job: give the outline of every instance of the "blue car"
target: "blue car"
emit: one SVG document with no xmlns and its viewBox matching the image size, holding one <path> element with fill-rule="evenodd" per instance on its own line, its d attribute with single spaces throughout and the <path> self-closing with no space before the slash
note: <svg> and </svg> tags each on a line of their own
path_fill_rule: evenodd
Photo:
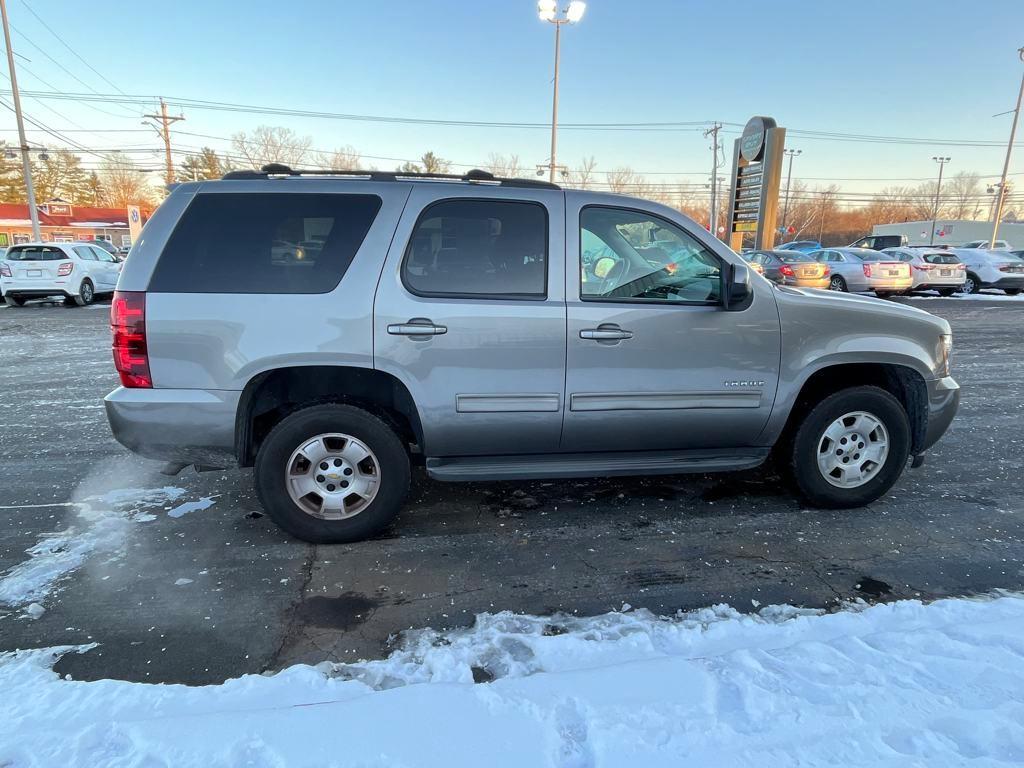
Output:
<svg viewBox="0 0 1024 768">
<path fill-rule="evenodd" d="M 802 252 L 810 252 L 822 249 L 822 245 L 817 241 L 803 240 L 799 240 L 777 245 L 774 248 L 774 250 L 792 250 Z"/>
</svg>

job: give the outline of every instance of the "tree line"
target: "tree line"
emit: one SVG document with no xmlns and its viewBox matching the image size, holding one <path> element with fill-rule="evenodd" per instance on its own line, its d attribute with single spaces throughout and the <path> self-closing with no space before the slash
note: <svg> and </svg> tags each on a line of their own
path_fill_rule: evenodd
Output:
<svg viewBox="0 0 1024 768">
<path fill-rule="evenodd" d="M 794 230 L 782 239 L 806 238 L 840 242 L 849 234 L 864 234 L 875 224 L 932 219 L 990 219 L 993 195 L 986 193 L 979 174 L 964 171 L 949 177 L 943 184 L 937 212 L 935 208 L 936 181 L 928 181 L 915 186 L 891 186 L 871 194 L 843 193 L 837 185 L 810 187 L 798 179 L 780 193 L 778 224 Z M 167 191 L 148 174 L 121 152 L 103 153 L 95 169 L 84 169 L 81 156 L 65 148 L 33 153 L 32 165 L 38 203 L 57 198 L 81 205 L 120 207 L 130 204 L 156 205 Z M 262 125 L 249 132 L 233 133 L 229 149 L 220 153 L 209 146 L 183 156 L 175 167 L 175 181 L 216 180 L 232 169 L 257 169 L 269 163 L 281 163 L 291 167 L 342 170 L 379 170 L 371 158 L 365 158 L 349 144 L 330 151 L 314 150 L 312 137 L 301 135 L 286 127 Z M 603 190 L 655 200 L 682 212 L 707 228 L 710 224 L 710 185 L 703 182 L 653 182 L 627 165 L 602 170 L 592 155 L 559 170 L 560 183 L 568 187 Z M 20 158 L 13 148 L 0 142 L 0 201 L 25 202 Z M 491 153 L 483 169 L 497 176 L 529 178 L 548 174 L 547 167 L 525 165 L 517 155 Z M 453 173 L 453 162 L 429 150 L 414 161 L 403 161 L 393 169 L 400 173 Z M 726 225 L 730 192 L 723 182 L 718 195 L 720 225 Z M 1024 217 L 1024 203 L 1011 197 L 1005 209 L 1005 221 Z"/>
</svg>

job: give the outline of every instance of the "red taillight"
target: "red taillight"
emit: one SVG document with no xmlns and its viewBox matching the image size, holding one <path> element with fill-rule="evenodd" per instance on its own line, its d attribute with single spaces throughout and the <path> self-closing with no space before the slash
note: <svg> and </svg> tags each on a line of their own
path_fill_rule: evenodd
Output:
<svg viewBox="0 0 1024 768">
<path fill-rule="evenodd" d="M 13 276 L 9 265 L 5 263 L 0 263 L 0 276 L 5 277 L 11 278 Z"/>
<path fill-rule="evenodd" d="M 869 263 L 866 263 L 862 265 L 863 267 L 863 272 L 866 277 L 871 277 L 872 271 L 871 267 L 873 266 Z"/>
<path fill-rule="evenodd" d="M 115 291 L 111 309 L 112 348 L 115 365 L 123 386 L 130 388 L 152 388 L 152 381 L 149 365 L 145 321 L 145 292 Z"/>
<path fill-rule="evenodd" d="M 794 271 L 792 267 L 788 265 L 782 265 L 778 268 L 781 274 L 789 277 L 794 277 L 795 275 Z"/>
<path fill-rule="evenodd" d="M 921 271 L 930 271 L 933 267 L 928 264 L 923 265 L 911 264 L 912 268 Z"/>
<path fill-rule="evenodd" d="M 73 270 L 74 266 L 73 262 L 69 260 L 63 261 L 58 265 L 57 276 L 67 276 L 71 274 Z"/>
<path fill-rule="evenodd" d="M 955 264 L 955 268 L 961 270 L 966 270 L 966 265 L 962 263 Z"/>
<path fill-rule="evenodd" d="M 827 265 L 823 265 L 823 276 L 829 276 L 831 271 L 829 267 Z"/>
</svg>

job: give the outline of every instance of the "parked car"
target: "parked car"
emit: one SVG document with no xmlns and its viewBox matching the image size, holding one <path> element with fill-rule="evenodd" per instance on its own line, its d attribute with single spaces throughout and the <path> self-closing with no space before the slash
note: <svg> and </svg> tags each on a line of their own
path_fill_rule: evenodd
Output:
<svg viewBox="0 0 1024 768">
<path fill-rule="evenodd" d="M 773 250 L 790 250 L 804 252 L 811 252 L 819 249 L 822 247 L 820 242 L 809 240 L 799 240 L 776 245 Z"/>
<path fill-rule="evenodd" d="M 973 240 L 958 246 L 962 248 L 981 249 L 989 249 L 990 240 Z M 1011 250 L 1011 247 L 1007 241 L 1003 240 L 995 240 L 995 244 L 992 250 L 1006 251 Z"/>
<path fill-rule="evenodd" d="M 66 304 L 82 306 L 91 304 L 97 295 L 114 292 L 122 265 L 108 252 L 90 243 L 78 242 L 74 243 L 29 243 L 10 247 L 0 263 L 0 290 L 10 306 L 20 307 L 30 298 L 64 297 Z"/>
<path fill-rule="evenodd" d="M 820 250 L 812 254 L 815 259 L 828 265 L 831 271 L 829 287 L 834 291 L 859 293 L 873 291 L 879 298 L 911 290 L 913 282 L 910 265 L 874 249 L 846 247 Z"/>
<path fill-rule="evenodd" d="M 124 261 L 127 257 L 130 251 L 131 245 L 124 245 L 117 249 L 117 254 L 120 258 L 121 261 Z"/>
<path fill-rule="evenodd" d="M 745 256 L 751 264 L 762 268 L 762 274 L 771 281 L 779 284 L 810 288 L 828 289 L 830 285 L 830 268 L 825 264 L 817 261 L 811 254 L 790 250 L 780 250 L 776 251 L 753 251 Z"/>
<path fill-rule="evenodd" d="M 963 290 L 966 279 L 966 267 L 955 254 L 945 250 L 928 250 L 906 247 L 908 248 L 889 248 L 882 251 L 910 265 L 913 282 L 911 291 L 937 290 L 941 296 L 950 296 Z"/>
<path fill-rule="evenodd" d="M 423 180 L 404 174 L 304 173 L 276 165 L 226 174 L 223 181 L 178 184 L 156 211 L 123 270 L 112 307 L 113 353 L 122 384 L 105 398 L 107 414 L 116 439 L 139 454 L 169 462 L 167 473 L 184 467 L 253 466 L 257 495 L 275 522 L 299 538 L 317 542 L 354 541 L 382 531 L 401 509 L 414 461 L 436 480 L 470 481 L 698 472 L 750 468 L 774 456 L 810 505 L 840 509 L 868 504 L 890 490 L 913 455 L 915 465 L 946 430 L 957 409 L 960 390 L 948 371 L 951 339 L 949 322 L 916 309 L 847 295 L 777 286 L 754 278 L 738 254 L 676 210 L 650 201 L 526 180 L 499 179 L 482 171 Z M 320 251 L 299 261 L 274 259 L 275 241 L 322 240 Z M 652 240 L 670 257 L 662 264 L 650 263 Z"/>
<path fill-rule="evenodd" d="M 955 254 L 966 266 L 966 276 L 963 293 L 977 293 L 984 288 L 1002 289 L 1007 295 L 1019 295 L 1024 289 L 1024 263 L 1007 251 L 997 250 L 990 250 L 986 248 L 950 248 L 949 252 Z"/>
<path fill-rule="evenodd" d="M 870 235 L 861 238 L 850 244 L 848 248 L 861 248 L 881 251 L 887 248 L 902 247 L 908 245 L 908 238 L 904 235 Z"/>
<path fill-rule="evenodd" d="M 751 260 L 755 252 L 749 249 L 744 249 L 740 254 L 742 258 L 746 261 L 751 271 L 759 275 L 764 276 L 764 268 L 760 263 Z"/>
</svg>

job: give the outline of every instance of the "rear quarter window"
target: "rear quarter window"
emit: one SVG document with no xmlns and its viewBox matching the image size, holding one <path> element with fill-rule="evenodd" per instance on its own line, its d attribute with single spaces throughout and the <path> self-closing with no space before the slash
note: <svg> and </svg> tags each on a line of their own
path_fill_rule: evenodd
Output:
<svg viewBox="0 0 1024 768">
<path fill-rule="evenodd" d="M 149 291 L 192 293 L 317 294 L 330 292 L 339 284 L 381 207 L 381 199 L 374 195 L 282 193 L 209 193 L 197 195 L 183 214 L 160 257 L 149 286 Z"/>
</svg>

